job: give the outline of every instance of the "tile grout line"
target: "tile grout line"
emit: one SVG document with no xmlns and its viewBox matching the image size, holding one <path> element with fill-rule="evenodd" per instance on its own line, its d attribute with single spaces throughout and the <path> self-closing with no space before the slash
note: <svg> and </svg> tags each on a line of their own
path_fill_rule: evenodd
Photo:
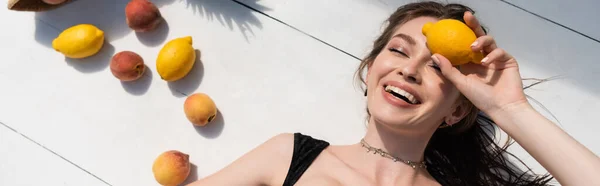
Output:
<svg viewBox="0 0 600 186">
<path fill-rule="evenodd" d="M 243 3 L 238 0 L 230 0 L 240 5 L 252 10 L 269 18 L 297 31 L 318 41 L 328 46 L 332 47 L 332 48 L 341 52 L 357 60 L 361 61 L 361 59 L 339 48 L 320 39 L 295 27 L 282 21 L 263 12 L 259 10 L 247 5 Z"/>
<path fill-rule="evenodd" d="M 267 17 L 271 19 L 281 23 L 314 39 L 337 50 L 354 58 L 358 60 L 362 60 L 361 59 L 353 55 L 318 38 L 299 29 L 284 22 L 278 19 L 258 10 L 243 3 L 238 0 L 230 0 L 240 5 L 250 9 Z M 564 25 L 545 17 L 523 8 L 511 3 L 506 1 L 507 0 L 498 0 L 516 8 L 526 12 L 530 14 L 559 26 L 573 32 L 598 43 L 600 43 L 600 40 L 594 38 L 576 30 Z"/>
<path fill-rule="evenodd" d="M 55 152 L 41 144 L 37 142 L 25 135 L 19 132 L 13 128 L 7 125 L 2 122 L 0 122 L 0 126 L 1 125 L 18 134 L 37 145 L 57 156 L 67 162 L 83 171 L 99 180 L 100 181 L 110 186 L 113 186 L 102 179 L 83 168 Z"/>
<path fill-rule="evenodd" d="M 535 16 L 542 19 L 552 23 L 556 25 L 571 31 L 580 35 L 584 37 L 592 40 L 598 43 L 600 43 L 600 40 L 594 38 L 578 31 L 569 27 L 564 25 L 545 17 L 540 15 L 521 7 L 511 3 L 505 0 L 499 0 L 502 2 L 516 8 L 526 12 Z"/>
</svg>

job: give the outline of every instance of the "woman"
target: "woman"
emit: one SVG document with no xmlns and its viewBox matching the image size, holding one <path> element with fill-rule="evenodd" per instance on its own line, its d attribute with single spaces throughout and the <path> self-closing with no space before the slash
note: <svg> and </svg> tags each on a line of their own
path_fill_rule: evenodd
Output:
<svg viewBox="0 0 600 186">
<path fill-rule="evenodd" d="M 414 185 L 545 185 L 551 178 L 547 176 L 537 176 L 512 169 L 513 165 L 507 161 L 505 147 L 499 147 L 484 129 L 493 122 L 512 137 L 553 175 L 562 185 L 600 185 L 599 179 L 595 179 L 600 173 L 600 159 L 550 121 L 534 110 L 525 97 L 516 59 L 496 46 L 493 37 L 487 36 L 469 8 L 458 4 L 445 5 L 433 2 L 422 2 L 402 6 L 389 17 L 387 27 L 379 38 L 375 41 L 373 50 L 361 63 L 357 73 L 361 81 L 366 84 L 367 108 L 370 117 L 366 134 L 363 140 L 353 145 L 336 146 L 303 134 L 282 134 L 274 137 L 237 160 L 222 170 L 190 185 Z M 454 68 L 445 57 L 438 54 L 432 55 L 426 46 L 426 39 L 421 32 L 423 24 L 446 18 L 457 19 L 467 23 L 479 37 L 471 46 L 474 51 L 484 51 L 486 55 L 481 65 L 472 63 Z M 364 79 L 362 73 L 367 70 Z"/>
</svg>

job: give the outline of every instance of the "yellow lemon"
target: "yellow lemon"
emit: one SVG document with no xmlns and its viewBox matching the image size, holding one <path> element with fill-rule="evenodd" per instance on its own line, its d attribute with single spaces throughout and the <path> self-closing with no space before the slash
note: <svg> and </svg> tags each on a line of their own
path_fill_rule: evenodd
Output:
<svg viewBox="0 0 600 186">
<path fill-rule="evenodd" d="M 104 32 L 93 25 L 89 24 L 80 24 L 71 27 L 63 31 L 57 38 L 52 41 L 52 47 L 57 51 L 70 58 L 83 58 L 91 56 L 95 54 L 102 48 L 104 41 Z"/>
<path fill-rule="evenodd" d="M 168 81 L 175 81 L 180 79 L 186 76 L 192 68 L 195 62 L 196 54 L 192 45 L 192 37 L 190 36 L 174 39 L 165 44 L 159 53 L 157 58 L 156 65 L 158 73 L 163 80 Z"/>
<path fill-rule="evenodd" d="M 484 55 L 479 52 L 473 52 L 470 46 L 477 38 L 475 34 L 467 25 L 460 21 L 453 19 L 443 19 L 434 24 L 430 23 L 425 24 L 422 29 L 422 33 L 427 37 L 427 45 L 431 52 L 440 54 L 447 58 L 453 65 L 461 65 L 469 62 L 473 62 L 479 64 Z"/>
</svg>

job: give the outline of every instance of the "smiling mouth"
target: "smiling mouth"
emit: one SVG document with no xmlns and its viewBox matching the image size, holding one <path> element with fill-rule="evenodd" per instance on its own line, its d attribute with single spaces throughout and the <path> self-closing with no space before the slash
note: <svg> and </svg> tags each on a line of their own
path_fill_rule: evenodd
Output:
<svg viewBox="0 0 600 186">
<path fill-rule="evenodd" d="M 384 85 L 384 90 L 392 95 L 397 98 L 403 100 L 408 103 L 413 105 L 420 104 L 420 101 L 417 100 L 415 96 L 411 94 L 406 91 L 394 86 L 390 85 Z"/>
</svg>

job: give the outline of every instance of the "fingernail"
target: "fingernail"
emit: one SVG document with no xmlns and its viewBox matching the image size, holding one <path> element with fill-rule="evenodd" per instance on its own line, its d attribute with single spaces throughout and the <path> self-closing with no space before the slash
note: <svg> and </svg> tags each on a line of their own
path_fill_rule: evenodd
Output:
<svg viewBox="0 0 600 186">
<path fill-rule="evenodd" d="M 482 59 L 481 62 L 482 63 L 487 63 L 487 62 L 489 58 L 487 57 L 486 57 Z"/>
<path fill-rule="evenodd" d="M 439 66 L 439 62 L 438 58 L 434 55 L 431 56 L 433 62 L 437 65 Z"/>
<path fill-rule="evenodd" d="M 478 45 L 478 41 L 473 42 L 470 46 L 473 47 L 477 46 Z"/>
</svg>

